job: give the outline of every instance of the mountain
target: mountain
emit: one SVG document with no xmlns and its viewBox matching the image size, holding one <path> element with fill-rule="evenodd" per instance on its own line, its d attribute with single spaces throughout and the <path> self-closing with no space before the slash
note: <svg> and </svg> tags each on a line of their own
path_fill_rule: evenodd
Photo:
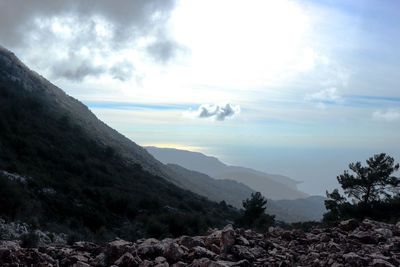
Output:
<svg viewBox="0 0 400 267">
<path fill-rule="evenodd" d="M 238 168 L 234 167 L 227 171 L 219 174 L 214 177 L 220 179 L 231 179 L 247 185 L 255 190 L 261 192 L 265 196 L 269 198 L 274 200 L 285 199 L 296 199 L 308 197 L 308 195 L 296 189 L 292 188 L 274 180 L 270 179 L 268 175 L 259 174 L 258 172 L 249 171 L 244 168 Z"/>
<path fill-rule="evenodd" d="M 242 208 L 242 201 L 250 197 L 251 193 L 259 190 L 268 200 L 266 212 L 272 215 L 275 215 L 277 220 L 288 222 L 292 222 L 316 220 L 321 220 L 323 215 L 326 211 L 324 204 L 325 197 L 317 196 L 310 196 L 296 189 L 298 182 L 284 176 L 268 174 L 248 168 L 233 166 L 229 166 L 223 163 L 216 158 L 207 156 L 201 153 L 169 148 L 146 147 L 147 150 L 157 159 L 166 164 L 174 174 L 174 181 L 178 186 L 204 196 L 211 200 L 219 202 L 223 200 L 237 208 Z"/>
<path fill-rule="evenodd" d="M 174 178 L 179 179 L 178 185 L 183 188 L 194 192 L 200 195 L 205 196 L 209 199 L 218 202 L 223 201 L 238 208 L 242 208 L 242 200 L 249 198 L 254 191 L 245 185 L 237 182 L 233 180 L 223 179 L 218 180 L 212 178 L 205 174 L 194 171 L 189 170 L 175 164 L 167 164 L 168 167 L 176 174 Z"/>
<path fill-rule="evenodd" d="M 297 185 L 299 182 L 281 175 L 273 175 L 254 170 L 247 168 L 235 166 L 229 166 L 223 163 L 216 158 L 207 156 L 201 153 L 182 150 L 169 148 L 146 147 L 147 151 L 164 164 L 170 163 L 179 165 L 187 169 L 206 174 L 214 178 L 221 179 L 230 179 L 246 185 L 256 191 L 258 191 L 268 198 L 276 200 L 283 199 L 294 199 L 305 198 L 309 196 L 305 193 L 298 190 Z"/>
<path fill-rule="evenodd" d="M 219 202 L 224 201 L 228 204 L 232 205 L 237 208 L 242 208 L 242 201 L 250 197 L 255 191 L 247 186 L 234 180 L 224 179 L 215 179 L 205 174 L 189 170 L 175 164 L 166 164 L 175 173 L 174 177 L 176 184 L 182 188 L 189 190 L 200 195 L 205 196 L 211 200 Z M 268 199 L 266 212 L 271 215 L 275 215 L 275 219 L 289 223 L 303 221 L 309 221 L 313 220 L 317 221 L 322 219 L 322 215 L 326 212 L 324 204 L 325 198 L 317 196 L 312 196 L 304 199 L 286 200 L 274 200 Z"/>
<path fill-rule="evenodd" d="M 281 208 L 280 210 L 284 209 L 289 210 L 295 211 L 310 220 L 315 220 L 317 221 L 322 219 L 322 215 L 327 212 L 324 203 L 327 198 L 320 196 L 312 196 L 303 199 L 289 200 L 275 200 L 274 202 Z"/>
<path fill-rule="evenodd" d="M 139 163 L 145 169 L 157 175 L 168 177 L 168 173 L 161 163 L 153 158 L 146 150 L 107 125 L 101 121 L 83 104 L 79 101 L 69 96 L 62 90 L 49 82 L 44 78 L 38 74 L 30 70 L 11 52 L 0 46 L 1 68 L 2 84 L 12 81 L 16 85 L 18 85 L 23 91 L 42 96 L 42 101 L 47 100 L 47 107 L 54 110 L 58 110 L 65 113 L 72 119 L 74 124 L 78 126 L 96 142 L 101 144 L 105 144 L 116 150 L 127 160 L 133 163 Z"/>
<path fill-rule="evenodd" d="M 205 232 L 207 228 L 225 224 L 227 219 L 232 221 L 237 212 L 177 186 L 171 182 L 176 182 L 170 169 L 155 159 L 145 150 L 102 122 L 83 104 L 70 96 L 38 74 L 30 70 L 12 52 L 0 47 L 0 215 L 12 219 L 26 220 L 50 230 L 69 232 L 78 235 L 84 235 L 89 239 L 106 239 L 116 235 L 130 239 L 145 236 L 166 236 Z"/>
</svg>

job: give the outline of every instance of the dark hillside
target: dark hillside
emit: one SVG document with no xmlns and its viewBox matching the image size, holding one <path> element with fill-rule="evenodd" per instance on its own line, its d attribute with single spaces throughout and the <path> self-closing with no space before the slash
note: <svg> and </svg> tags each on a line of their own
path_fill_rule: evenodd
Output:
<svg viewBox="0 0 400 267">
<path fill-rule="evenodd" d="M 169 179 L 170 173 L 161 163 L 153 158 L 146 150 L 107 125 L 101 121 L 83 104 L 79 101 L 68 95 L 62 90 L 48 81 L 38 74 L 32 71 L 27 67 L 11 52 L 0 46 L 0 77 L 2 86 L 12 82 L 12 88 L 16 87 L 23 93 L 32 92 L 31 96 L 35 96 L 42 105 L 46 105 L 48 111 L 56 113 L 60 115 L 60 112 L 67 115 L 75 125 L 80 127 L 93 141 L 110 146 L 116 150 L 124 159 L 135 163 L 139 163 L 145 169 L 152 173 Z"/>
<path fill-rule="evenodd" d="M 6 216 L 12 219 L 37 220 L 45 228 L 55 228 L 87 235 L 88 237 L 105 238 L 116 235 L 132 238 L 149 235 L 156 236 L 195 234 L 206 230 L 207 226 L 224 224 L 232 215 L 217 204 L 190 192 L 179 188 L 155 174 L 159 171 L 148 172 L 149 168 L 163 166 L 156 161 L 143 149 L 131 142 L 130 147 L 138 147 L 138 160 L 132 160 L 134 156 L 127 157 L 128 149 L 124 150 L 117 146 L 115 137 L 119 134 L 98 120 L 86 107 L 43 79 L 36 74 L 31 72 L 8 51 L 0 48 L 0 170 L 4 170 L 0 176 L 0 215 Z M 22 175 L 22 179 L 15 181 L 7 173 Z"/>
</svg>

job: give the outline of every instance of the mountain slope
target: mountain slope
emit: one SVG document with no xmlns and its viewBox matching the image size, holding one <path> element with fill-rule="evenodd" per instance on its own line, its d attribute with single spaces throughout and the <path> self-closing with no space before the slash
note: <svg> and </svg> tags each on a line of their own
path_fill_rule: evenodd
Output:
<svg viewBox="0 0 400 267">
<path fill-rule="evenodd" d="M 30 70 L 12 53 L 6 49 L 0 46 L 0 62 L 2 79 L 6 81 L 12 81 L 20 86 L 20 89 L 36 94 L 41 94 L 44 99 L 50 100 L 46 106 L 51 110 L 62 110 L 72 118 L 74 123 L 82 128 L 92 139 L 98 143 L 106 144 L 116 150 L 127 160 L 133 163 L 138 163 L 145 169 L 157 175 L 163 176 L 168 179 L 169 175 L 168 170 L 164 168 L 163 164 L 156 160 L 146 150 L 107 125 L 101 121 L 83 104 L 79 101 L 68 95 L 62 90 L 54 85 L 38 74 Z"/>
<path fill-rule="evenodd" d="M 242 208 L 242 200 L 249 198 L 254 191 L 245 185 L 237 182 L 233 180 L 228 180 L 222 179 L 220 180 L 214 179 L 205 174 L 189 170 L 175 164 L 166 164 L 173 172 L 177 174 L 175 177 L 179 180 L 178 185 L 183 188 L 190 190 L 197 194 L 205 196 L 211 200 L 219 202 L 223 201 L 238 208 Z"/>
<path fill-rule="evenodd" d="M 223 163 L 214 157 L 209 157 L 201 153 L 175 149 L 151 147 L 146 147 L 147 151 L 157 159 L 165 164 L 170 163 L 179 165 L 185 168 L 209 175 L 210 176 L 219 179 L 230 179 L 246 185 L 256 191 L 260 191 L 265 196 L 271 199 L 296 199 L 309 197 L 308 195 L 298 190 L 296 186 L 298 182 L 284 176 L 278 175 L 273 175 L 250 169 L 236 166 L 229 166 Z"/>
<path fill-rule="evenodd" d="M 241 169 L 236 169 L 232 168 L 232 170 L 218 174 L 214 178 L 221 179 L 231 179 L 247 185 L 251 188 L 262 193 L 264 195 L 271 199 L 277 200 L 282 199 L 295 199 L 308 197 L 308 195 L 302 192 L 291 188 L 273 180 L 267 180 L 264 175 L 259 175 L 255 172 L 251 172 Z"/>
<path fill-rule="evenodd" d="M 311 196 L 303 199 L 291 200 L 278 200 L 274 201 L 277 205 L 283 209 L 292 210 L 299 212 L 305 217 L 309 218 L 309 220 L 315 220 L 317 221 L 322 219 L 322 215 L 327 211 L 323 202 L 328 198 L 320 196 Z"/>
<path fill-rule="evenodd" d="M 242 201 L 250 197 L 255 191 L 242 183 L 227 179 L 214 179 L 205 174 L 189 170 L 175 164 L 166 164 L 176 175 L 174 176 L 177 182 L 177 185 L 200 195 L 206 196 L 208 199 L 219 202 L 223 201 L 237 208 L 242 208 Z M 266 213 L 270 214 L 275 216 L 277 220 L 288 222 L 294 222 L 316 220 L 321 220 L 324 212 L 326 212 L 324 205 L 325 198 L 317 196 L 313 196 L 305 199 L 285 200 L 275 200 L 269 199 L 267 205 Z"/>
<path fill-rule="evenodd" d="M 146 151 L 100 121 L 82 104 L 25 66 L 8 50 L 0 47 L 0 214 L 11 218 L 30 219 L 37 221 L 45 227 L 84 234 L 88 237 L 105 238 L 117 235 L 131 238 L 148 235 L 159 236 L 198 233 L 204 231 L 210 226 L 223 225 L 226 219 L 232 220 L 234 212 L 225 209 L 219 205 L 191 192 L 177 187 L 167 180 L 170 170 L 151 156 Z M 23 179 L 14 179 L 9 177 L 23 177 Z"/>
</svg>

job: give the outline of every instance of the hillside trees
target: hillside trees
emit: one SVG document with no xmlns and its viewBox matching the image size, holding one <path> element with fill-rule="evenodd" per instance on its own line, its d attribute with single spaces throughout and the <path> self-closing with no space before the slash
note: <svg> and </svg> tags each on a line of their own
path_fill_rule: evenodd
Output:
<svg viewBox="0 0 400 267">
<path fill-rule="evenodd" d="M 242 203 L 244 210 L 241 216 L 236 220 L 236 224 L 243 227 L 256 229 L 262 231 L 266 230 L 266 228 L 274 223 L 274 216 L 269 215 L 264 213 L 266 209 L 267 199 L 262 196 L 260 192 L 251 193 L 251 197 L 243 201 Z"/>
<path fill-rule="evenodd" d="M 325 201 L 325 205 L 328 211 L 324 216 L 324 220 L 335 220 L 344 219 L 348 217 L 373 217 L 376 219 L 386 219 L 381 216 L 388 218 L 388 214 L 385 215 L 385 210 L 393 210 L 394 208 L 395 213 L 391 212 L 392 216 L 400 216 L 395 214 L 400 212 L 400 200 L 397 191 L 400 185 L 400 179 L 392 175 L 399 169 L 399 164 L 395 164 L 394 158 L 389 156 L 384 153 L 379 153 L 365 161 L 368 165 L 364 166 L 359 162 L 349 164 L 349 168 L 352 172 L 347 171 L 336 177 L 341 186 L 345 194 L 351 202 L 346 201 L 346 198 L 340 195 L 339 191 L 336 188 L 332 193 L 327 192 L 328 200 Z"/>
</svg>

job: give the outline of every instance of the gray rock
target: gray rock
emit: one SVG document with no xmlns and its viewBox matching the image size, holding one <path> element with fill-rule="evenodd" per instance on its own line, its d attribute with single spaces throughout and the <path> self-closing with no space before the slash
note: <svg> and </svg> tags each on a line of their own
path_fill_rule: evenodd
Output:
<svg viewBox="0 0 400 267">
<path fill-rule="evenodd" d="M 50 237 L 46 234 L 43 232 L 39 230 L 35 230 L 34 233 L 38 236 L 39 240 L 40 243 L 43 244 L 48 245 L 52 243 L 52 241 Z"/>
<path fill-rule="evenodd" d="M 220 241 L 221 253 L 223 256 L 227 254 L 230 250 L 233 245 L 234 245 L 235 241 L 235 232 L 233 229 L 232 225 L 227 225 L 222 231 Z"/>
<path fill-rule="evenodd" d="M 357 220 L 353 219 L 348 219 L 350 220 L 346 220 L 341 222 L 340 221 L 339 228 L 345 231 L 351 231 L 355 229 L 359 226 L 359 222 Z"/>
<path fill-rule="evenodd" d="M 197 246 L 204 247 L 205 245 L 204 241 L 199 237 L 195 237 L 183 236 L 182 237 L 178 239 L 178 243 L 190 249 Z"/>
<path fill-rule="evenodd" d="M 76 242 L 71 246 L 64 245 L 58 246 L 46 244 L 46 236 L 49 237 L 49 233 L 38 232 L 44 242 L 38 249 L 29 249 L 21 248 L 18 241 L 0 241 L 0 266 L 93 266 L 155 266 L 159 267 L 204 266 L 228 267 L 239 266 L 332 266 L 336 267 L 353 266 L 400 266 L 400 237 L 397 231 L 397 226 L 368 220 L 364 220 L 356 229 L 350 221 L 340 223 L 341 227 L 322 228 L 318 226 L 309 231 L 303 232 L 296 230 L 283 230 L 279 228 L 271 228 L 271 233 L 260 234 L 250 230 L 236 229 L 229 225 L 222 230 L 211 230 L 207 236 L 190 237 L 186 236 L 175 239 L 168 238 L 161 241 L 154 239 L 142 239 L 134 243 L 119 239 L 102 245 L 86 242 Z M 4 220 L 0 220 L 0 224 L 7 228 L 20 229 L 21 224 L 13 223 L 6 224 Z"/>
<path fill-rule="evenodd" d="M 372 266 L 377 267 L 395 267 L 395 266 L 388 262 L 382 259 L 374 259 L 372 262 Z"/>
</svg>

